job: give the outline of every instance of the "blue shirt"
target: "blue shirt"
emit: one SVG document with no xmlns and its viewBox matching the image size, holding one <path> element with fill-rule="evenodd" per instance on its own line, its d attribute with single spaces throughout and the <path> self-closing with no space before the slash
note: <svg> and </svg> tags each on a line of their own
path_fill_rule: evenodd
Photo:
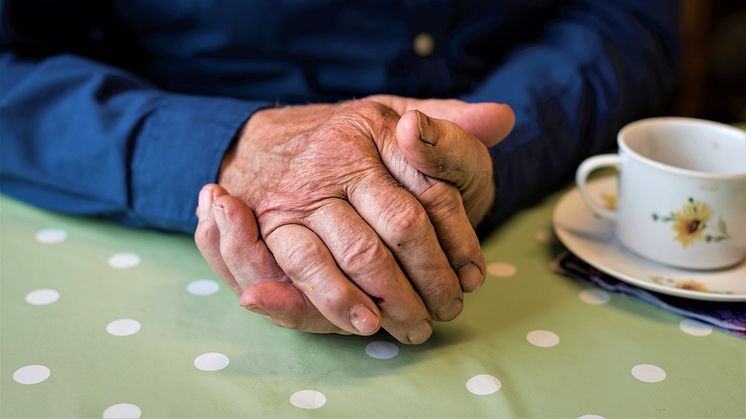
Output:
<svg viewBox="0 0 746 419">
<path fill-rule="evenodd" d="M 491 150 L 498 189 L 496 205 L 485 226 L 563 182 L 582 158 L 610 147 L 621 124 L 657 112 L 672 84 L 677 46 L 678 3 L 672 0 L 532 1 L 487 0 L 473 1 L 194 0 L 186 1 L 144 0 L 75 1 L 0 0 L 0 171 L 2 192 L 45 208 L 74 214 L 95 215 L 132 225 L 191 232 L 197 223 L 194 215 L 199 187 L 215 180 L 224 154 L 242 124 L 258 109 L 280 103 L 328 102 L 380 93 L 417 97 L 457 97 L 469 101 L 492 101 L 510 104 L 516 113 L 516 126 L 508 138 Z M 432 38 L 432 50 L 412 47 L 419 34 Z"/>
</svg>

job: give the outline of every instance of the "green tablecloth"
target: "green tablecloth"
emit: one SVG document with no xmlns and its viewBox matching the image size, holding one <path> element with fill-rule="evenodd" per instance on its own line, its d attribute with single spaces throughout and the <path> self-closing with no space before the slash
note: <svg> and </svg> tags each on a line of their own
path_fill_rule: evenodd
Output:
<svg viewBox="0 0 746 419">
<path fill-rule="evenodd" d="M 215 293 L 215 278 L 188 237 L 127 229 L 94 220 L 73 218 L 41 211 L 4 197 L 1 201 L 1 343 L 0 406 L 2 417 L 94 417 L 124 415 L 155 417 L 574 417 L 593 414 L 605 417 L 746 417 L 746 343 L 722 332 L 683 328 L 681 318 L 627 298 L 586 290 L 587 285 L 551 273 L 547 266 L 562 248 L 551 240 L 551 210 L 561 194 L 555 194 L 538 207 L 521 212 L 486 241 L 483 246 L 491 273 L 482 289 L 466 298 L 464 311 L 456 321 L 436 325 L 431 341 L 415 348 L 396 344 L 386 333 L 367 338 L 308 334 L 276 327 L 263 318 L 242 310 L 231 292 L 221 284 Z"/>
</svg>

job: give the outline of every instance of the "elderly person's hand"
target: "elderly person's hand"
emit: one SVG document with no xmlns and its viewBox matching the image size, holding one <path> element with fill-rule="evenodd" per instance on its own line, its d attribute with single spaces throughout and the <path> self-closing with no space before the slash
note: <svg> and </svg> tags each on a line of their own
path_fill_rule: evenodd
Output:
<svg viewBox="0 0 746 419">
<path fill-rule="evenodd" d="M 469 292 L 483 280 L 484 264 L 469 218 L 475 223 L 485 214 L 492 200 L 491 165 L 484 146 L 453 123 L 428 118 L 424 114 L 410 112 L 401 117 L 389 107 L 368 101 L 265 110 L 251 118 L 233 154 L 227 158 L 220 180 L 239 200 L 215 184 L 205 188 L 200 196 L 200 223 L 195 237 L 210 266 L 242 295 L 241 304 L 255 311 L 268 313 L 277 324 L 311 331 L 368 334 L 379 328 L 379 306 L 384 327 L 403 343 L 420 343 L 430 335 L 429 317 L 448 321 L 461 311 L 461 288 Z M 414 106 L 459 121 L 490 143 L 501 139 L 512 126 L 512 112 L 500 105 L 468 105 L 455 101 L 416 101 L 384 96 L 374 98 L 402 112 Z M 256 209 L 262 231 L 260 237 L 253 215 L 243 200 Z M 459 189 L 470 212 L 467 219 Z"/>
</svg>

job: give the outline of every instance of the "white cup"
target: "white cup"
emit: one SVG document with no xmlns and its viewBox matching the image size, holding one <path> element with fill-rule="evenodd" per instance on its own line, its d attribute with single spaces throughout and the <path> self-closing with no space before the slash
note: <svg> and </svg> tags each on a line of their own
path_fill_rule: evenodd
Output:
<svg viewBox="0 0 746 419">
<path fill-rule="evenodd" d="M 606 154 L 587 158 L 576 171 L 576 183 L 583 199 L 594 213 L 615 222 L 617 235 L 622 245 L 640 256 L 675 267 L 691 269 L 713 269 L 731 266 L 742 260 L 746 254 L 746 132 L 720 123 L 690 118 L 664 117 L 641 120 L 628 124 L 618 133 L 619 154 Z M 615 208 L 603 207 L 588 191 L 586 184 L 589 174 L 600 167 L 616 167 L 619 172 L 619 185 Z"/>
</svg>

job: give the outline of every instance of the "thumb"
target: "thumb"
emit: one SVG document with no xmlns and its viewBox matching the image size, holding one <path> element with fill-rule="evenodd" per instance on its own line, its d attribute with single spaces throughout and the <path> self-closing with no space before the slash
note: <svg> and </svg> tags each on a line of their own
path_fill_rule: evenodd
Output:
<svg viewBox="0 0 746 419">
<path fill-rule="evenodd" d="M 449 121 L 458 125 L 466 132 L 477 138 L 488 148 L 502 141 L 513 128 L 515 121 L 515 116 L 510 106 L 491 102 L 477 103 L 469 103 L 456 99 L 415 99 L 390 95 L 375 95 L 367 98 L 390 107 L 402 115 L 411 110 L 418 110 L 432 117 Z"/>
<path fill-rule="evenodd" d="M 452 183 L 462 195 L 464 206 L 473 225 L 482 220 L 494 198 L 494 192 L 492 174 L 492 162 L 485 145 L 458 125 L 448 120 L 432 118 L 422 112 L 416 110 L 405 113 L 399 120 L 396 131 L 397 143 L 406 160 L 422 173 L 432 178 Z"/>
<path fill-rule="evenodd" d="M 448 120 L 459 126 L 466 132 L 477 138 L 488 148 L 493 146 L 503 140 L 511 131 L 515 122 L 515 116 L 510 106 L 496 103 L 468 103 L 458 100 L 454 100 L 455 103 L 445 103 L 452 101 L 432 100 L 425 100 L 417 109 L 434 118 Z"/>
</svg>

